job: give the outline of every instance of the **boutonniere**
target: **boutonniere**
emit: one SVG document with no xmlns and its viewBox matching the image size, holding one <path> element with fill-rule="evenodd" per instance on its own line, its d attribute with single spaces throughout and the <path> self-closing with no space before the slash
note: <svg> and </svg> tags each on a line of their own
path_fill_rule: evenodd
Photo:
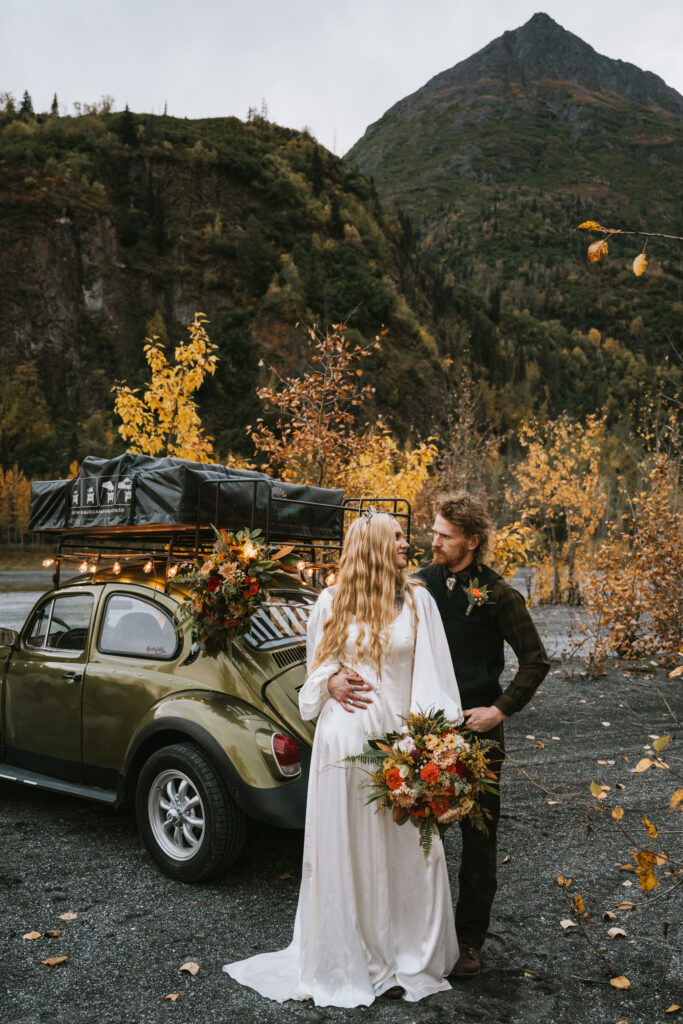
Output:
<svg viewBox="0 0 683 1024">
<path fill-rule="evenodd" d="M 466 595 L 468 600 L 468 606 L 465 614 L 469 616 L 472 610 L 475 606 L 482 606 L 488 604 L 495 604 L 490 599 L 490 589 L 486 586 L 480 586 L 477 578 L 472 578 L 467 586 L 463 585 L 462 588 Z"/>
</svg>

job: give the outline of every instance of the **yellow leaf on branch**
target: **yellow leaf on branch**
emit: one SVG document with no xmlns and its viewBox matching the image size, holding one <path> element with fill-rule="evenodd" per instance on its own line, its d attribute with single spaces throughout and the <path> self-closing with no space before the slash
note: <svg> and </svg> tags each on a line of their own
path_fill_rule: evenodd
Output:
<svg viewBox="0 0 683 1024">
<path fill-rule="evenodd" d="M 653 762 L 650 758 L 647 757 L 640 759 L 635 768 L 635 772 L 640 773 L 645 771 L 652 766 Z"/>
<path fill-rule="evenodd" d="M 638 277 L 644 273 L 648 265 L 648 261 L 645 253 L 643 252 L 636 256 L 633 262 L 633 272 Z"/>
<path fill-rule="evenodd" d="M 608 244 L 605 239 L 601 239 L 592 243 L 588 248 L 587 253 L 587 257 L 590 262 L 595 262 L 600 261 L 608 255 Z"/>
<path fill-rule="evenodd" d="M 598 222 L 590 220 L 578 224 L 578 229 L 596 230 L 601 231 L 605 230 Z"/>
</svg>

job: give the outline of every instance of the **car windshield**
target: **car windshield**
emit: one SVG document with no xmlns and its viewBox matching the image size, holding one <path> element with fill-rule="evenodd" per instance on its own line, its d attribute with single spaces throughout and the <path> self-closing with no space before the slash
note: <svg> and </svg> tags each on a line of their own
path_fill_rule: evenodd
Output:
<svg viewBox="0 0 683 1024">
<path fill-rule="evenodd" d="M 315 601 L 314 595 L 297 592 L 269 594 L 268 603 L 252 616 L 250 629 L 244 638 L 252 648 L 271 649 L 305 641 L 308 618 Z"/>
</svg>

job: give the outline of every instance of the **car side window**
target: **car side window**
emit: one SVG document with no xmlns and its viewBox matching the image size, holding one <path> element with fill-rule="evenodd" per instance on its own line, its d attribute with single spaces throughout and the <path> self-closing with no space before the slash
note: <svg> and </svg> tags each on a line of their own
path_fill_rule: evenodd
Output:
<svg viewBox="0 0 683 1024">
<path fill-rule="evenodd" d="M 36 649 L 59 650 L 72 653 L 80 653 L 85 650 L 94 599 L 92 594 L 60 595 L 45 603 L 38 609 L 29 626 L 26 636 L 26 646 Z"/>
<path fill-rule="evenodd" d="M 171 660 L 176 656 L 179 646 L 179 638 L 169 613 L 159 605 L 129 595 L 113 594 L 107 600 L 98 642 L 100 652 L 161 660 Z"/>
</svg>

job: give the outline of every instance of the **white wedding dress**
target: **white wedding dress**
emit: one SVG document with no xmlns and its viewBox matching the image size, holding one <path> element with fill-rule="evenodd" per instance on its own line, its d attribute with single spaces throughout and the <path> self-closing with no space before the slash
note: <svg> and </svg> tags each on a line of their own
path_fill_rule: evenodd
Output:
<svg viewBox="0 0 683 1024">
<path fill-rule="evenodd" d="M 339 668 L 336 660 L 309 671 L 330 608 L 334 587 L 322 593 L 311 615 L 308 630 L 308 677 L 300 693 L 300 708 L 304 720 L 318 716 L 310 770 L 301 886 L 292 942 L 285 950 L 257 955 L 222 968 L 233 978 L 275 1001 L 312 999 L 319 1006 L 351 1007 L 369 1004 L 395 984 L 404 988 L 406 1000 L 414 1001 L 451 987 L 446 979 L 459 955 L 444 850 L 436 832 L 428 862 L 424 861 L 417 830 L 409 823 L 397 827 L 388 811 L 376 812 L 376 804 L 365 806 L 365 793 L 357 787 L 364 778 L 363 767 L 339 763 L 346 755 L 360 753 L 365 739 L 399 728 L 407 710 L 442 708 L 453 721 L 463 717 L 449 650 L 437 606 L 424 587 L 414 588 L 419 619 L 412 676 L 413 633 L 408 603 L 394 621 L 380 679 L 372 668 L 355 657 L 356 624 L 351 625 L 343 661 L 373 686 L 373 703 L 351 715 L 327 693 L 327 680 Z"/>
</svg>

